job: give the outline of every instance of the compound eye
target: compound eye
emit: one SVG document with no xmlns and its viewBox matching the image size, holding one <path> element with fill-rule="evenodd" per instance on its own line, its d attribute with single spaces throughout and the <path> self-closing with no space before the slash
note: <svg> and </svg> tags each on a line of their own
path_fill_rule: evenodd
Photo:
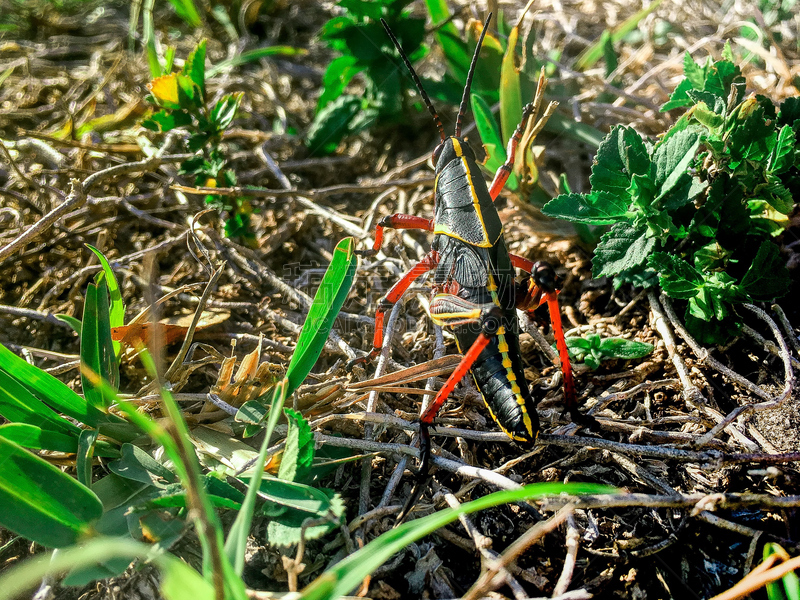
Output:
<svg viewBox="0 0 800 600">
<path fill-rule="evenodd" d="M 439 158 L 441 155 L 444 145 L 445 144 L 441 143 L 434 149 L 432 157 L 434 165 L 438 162 Z"/>
</svg>

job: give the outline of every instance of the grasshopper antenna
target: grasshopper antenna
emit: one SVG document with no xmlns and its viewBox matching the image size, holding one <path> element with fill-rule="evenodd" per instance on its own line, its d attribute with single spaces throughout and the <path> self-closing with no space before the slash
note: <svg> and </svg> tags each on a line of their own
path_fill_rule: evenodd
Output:
<svg viewBox="0 0 800 600">
<path fill-rule="evenodd" d="M 406 54 L 403 50 L 399 42 L 389 27 L 385 20 L 381 17 L 380 21 L 397 50 L 406 67 L 410 73 L 421 96 L 434 120 L 443 143 L 447 138 L 441 120 L 429 97 L 424 89 L 420 80 Z"/>
<path fill-rule="evenodd" d="M 486 19 L 481 33 L 472 59 L 467 78 L 458 114 L 456 122 L 455 132 L 454 137 L 461 137 L 461 129 L 462 121 L 467 109 L 472 81 L 478 58 L 486 32 L 487 32 L 489 23 L 492 17 L 491 11 Z"/>
</svg>

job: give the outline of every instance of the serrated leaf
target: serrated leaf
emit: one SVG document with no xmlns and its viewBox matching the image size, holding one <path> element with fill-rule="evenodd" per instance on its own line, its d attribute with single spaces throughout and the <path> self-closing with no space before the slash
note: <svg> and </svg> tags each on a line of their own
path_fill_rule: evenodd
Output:
<svg viewBox="0 0 800 600">
<path fill-rule="evenodd" d="M 233 94 L 228 94 L 222 97 L 213 108 L 210 115 L 210 120 L 219 131 L 225 131 L 231 124 L 236 115 L 243 96 L 243 92 L 238 92 Z"/>
<path fill-rule="evenodd" d="M 656 252 L 648 259 L 648 266 L 659 272 L 659 282 L 664 292 L 672 298 L 681 299 L 688 299 L 697 295 L 703 286 L 703 276 L 691 265 L 680 257 L 664 252 Z"/>
<path fill-rule="evenodd" d="M 784 295 L 788 292 L 791 282 L 785 259 L 781 257 L 780 252 L 776 244 L 769 240 L 765 240 L 761 243 L 754 259 L 741 281 L 741 286 L 750 297 L 758 301 L 771 301 Z"/>
<path fill-rule="evenodd" d="M 321 155 L 329 154 L 335 150 L 339 143 L 350 131 L 350 125 L 361 108 L 361 98 L 350 95 L 342 95 L 316 114 L 307 134 L 306 145 L 312 154 Z"/>
<path fill-rule="evenodd" d="M 615 126 L 602 142 L 596 154 L 590 178 L 591 187 L 593 192 L 603 191 L 622 198 L 628 197 L 628 189 L 634 174 L 645 176 L 649 175 L 651 164 L 647 150 L 641 137 L 636 131 L 629 127 Z"/>
<path fill-rule="evenodd" d="M 794 153 L 795 147 L 795 135 L 793 129 L 789 126 L 785 124 L 779 131 L 775 145 L 770 155 L 766 169 L 775 174 L 780 174 L 784 172 L 794 165 L 795 161 L 795 157 Z"/>
<path fill-rule="evenodd" d="M 282 456 L 278 474 L 278 478 L 288 481 L 303 481 L 309 472 L 314 459 L 314 437 L 308 423 L 300 413 L 288 408 L 284 410 L 289 426 L 287 434 L 285 448 Z"/>
<path fill-rule="evenodd" d="M 695 129 L 686 129 L 671 136 L 664 142 L 656 145 L 652 160 L 655 167 L 655 183 L 657 194 L 655 201 L 657 202 L 666 196 L 680 181 L 686 177 L 686 170 L 693 161 L 700 142 L 700 132 Z"/>
<path fill-rule="evenodd" d="M 655 246 L 656 239 L 648 236 L 646 227 L 637 228 L 626 222 L 620 222 L 613 225 L 611 229 L 603 235 L 600 243 L 595 250 L 593 262 L 593 277 L 611 276 L 626 270 L 630 270 L 645 264 L 647 258 Z"/>
<path fill-rule="evenodd" d="M 695 62 L 688 51 L 684 54 L 683 67 L 683 71 L 687 81 L 692 85 L 693 89 L 704 90 L 706 78 L 709 68 L 708 60 L 704 66 L 702 66 Z"/>
<path fill-rule="evenodd" d="M 688 92 L 693 89 L 692 83 L 687 79 L 682 79 L 671 95 L 669 100 L 660 107 L 659 112 L 666 112 L 678 108 L 684 108 L 692 105 L 693 103 L 691 98 L 689 97 Z"/>
<path fill-rule="evenodd" d="M 575 193 L 561 194 L 546 204 L 542 209 L 543 214 L 573 222 L 597 225 L 608 225 L 630 217 L 627 201 L 604 191 L 600 191 L 589 194 L 579 194 Z"/>
<path fill-rule="evenodd" d="M 205 75 L 206 41 L 202 39 L 186 59 L 182 73 L 188 77 L 198 89 L 200 94 L 199 102 L 204 103 L 206 98 Z"/>
</svg>

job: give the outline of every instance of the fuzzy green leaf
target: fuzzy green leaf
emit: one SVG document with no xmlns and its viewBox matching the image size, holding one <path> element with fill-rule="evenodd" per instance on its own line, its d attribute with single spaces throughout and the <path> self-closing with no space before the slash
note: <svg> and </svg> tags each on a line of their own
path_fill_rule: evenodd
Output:
<svg viewBox="0 0 800 600">
<path fill-rule="evenodd" d="M 672 298 L 687 299 L 696 296 L 703 285 L 703 276 L 691 265 L 680 257 L 664 252 L 656 252 L 648 259 L 648 266 L 659 272 L 659 282 L 664 292 Z"/>
<path fill-rule="evenodd" d="M 671 136 L 662 143 L 656 145 L 653 155 L 653 163 L 655 167 L 655 184 L 657 192 L 656 201 L 662 199 L 674 189 L 682 179 L 687 179 L 686 170 L 693 160 L 700 143 L 700 132 L 696 129 L 686 129 Z"/>
<path fill-rule="evenodd" d="M 770 301 L 785 295 L 789 290 L 791 282 L 785 259 L 781 257 L 780 252 L 776 244 L 769 240 L 765 240 L 761 244 L 753 261 L 741 281 L 741 286 L 750 297 L 758 301 Z"/>
<path fill-rule="evenodd" d="M 646 227 L 637 228 L 626 222 L 620 222 L 613 225 L 611 229 L 602 236 L 601 241 L 595 250 L 595 255 L 592 262 L 594 277 L 609 276 L 644 265 L 647 258 L 655 246 L 656 239 L 648 236 Z"/>
<path fill-rule="evenodd" d="M 200 103 L 204 103 L 206 98 L 205 75 L 206 41 L 203 39 L 189 55 L 186 60 L 183 68 L 182 73 L 187 76 L 198 89 L 200 94 Z"/>
<path fill-rule="evenodd" d="M 286 408 L 285 412 L 289 426 L 287 434 L 285 448 L 282 456 L 278 474 L 278 478 L 288 481 L 303 481 L 309 472 L 314 459 L 314 437 L 308 423 L 299 412 Z"/>
<path fill-rule="evenodd" d="M 627 201 L 604 191 L 587 194 L 570 193 L 566 194 L 561 194 L 546 204 L 542 209 L 543 214 L 573 222 L 597 225 L 608 225 L 630 217 Z"/>
<path fill-rule="evenodd" d="M 650 175 L 651 163 L 647 149 L 640 135 L 630 127 L 615 126 L 603 141 L 598 149 L 592 169 L 590 181 L 593 192 L 604 191 L 621 198 L 629 197 L 628 189 L 634 174 L 645 176 Z"/>
</svg>

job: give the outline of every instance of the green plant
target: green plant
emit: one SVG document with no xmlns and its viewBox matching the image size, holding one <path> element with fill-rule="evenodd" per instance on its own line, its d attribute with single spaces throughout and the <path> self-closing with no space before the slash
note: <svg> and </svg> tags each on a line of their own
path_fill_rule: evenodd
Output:
<svg viewBox="0 0 800 600">
<path fill-rule="evenodd" d="M 606 360 L 621 359 L 626 360 L 642 358 L 652 352 L 653 348 L 652 344 L 619 338 L 602 338 L 596 334 L 588 334 L 584 337 L 566 337 L 566 341 L 571 358 L 583 363 L 593 370 L 597 369 L 602 361 Z"/>
<path fill-rule="evenodd" d="M 611 276 L 616 286 L 629 283 L 645 288 L 658 283 L 669 297 L 687 301 L 685 320 L 691 332 L 704 343 L 722 342 L 739 329 L 731 308 L 735 303 L 777 299 L 789 290 L 789 276 L 773 238 L 783 230 L 800 184 L 800 165 L 796 134 L 800 127 L 800 98 L 787 99 L 778 110 L 769 99 L 761 96 L 744 98 L 744 80 L 727 46 L 722 60 L 699 65 L 687 54 L 684 63 L 685 77 L 662 109 L 690 108 L 655 144 L 646 140 L 630 127 L 616 126 L 599 147 L 590 177 L 591 193 L 565 193 L 545 205 L 543 213 L 574 222 L 593 225 L 611 225 L 595 250 L 593 264 L 594 277 Z"/>
<path fill-rule="evenodd" d="M 769 600 L 800 600 L 800 579 L 794 571 L 790 571 L 779 580 L 766 583 L 767 596 Z M 764 545 L 763 552 L 763 558 L 765 561 L 776 554 L 780 560 L 785 561 L 790 560 L 790 556 L 784 548 L 776 543 L 769 542 Z"/>
<path fill-rule="evenodd" d="M 0 346 L 0 414 L 12 423 L 0 427 L 0 460 L 5 466 L 0 472 L 0 525 L 48 547 L 65 548 L 78 544 L 87 549 L 108 548 L 110 553 L 88 564 L 76 553 L 68 553 L 73 568 L 64 584 L 77 585 L 123 572 L 132 558 L 148 554 L 147 548 L 132 542 L 145 536 L 159 545 L 149 556 L 182 585 L 165 583 L 162 591 L 167 597 L 178 598 L 184 585 L 224 591 L 225 598 L 243 598 L 244 589 L 240 579 L 250 524 L 255 513 L 270 520 L 269 539 L 274 545 L 288 545 L 326 533 L 337 525 L 344 507 L 337 495 L 302 483 L 315 470 L 313 436 L 302 416 L 282 406 L 311 370 L 354 280 L 356 261 L 354 239 L 346 238 L 335 248 L 334 258 L 318 290 L 284 380 L 273 390 L 265 440 L 257 463 L 248 477 L 218 469 L 202 474 L 192 436 L 170 391 L 162 386 L 163 411 L 169 426 L 151 419 L 118 394 L 112 366 L 117 360 L 110 334 L 110 318 L 121 319 L 119 289 L 107 261 L 96 249 L 103 268 L 89 288 L 83 321 L 69 320 L 81 334 L 82 378 L 86 397 L 81 397 L 59 381 Z M 177 568 L 171 560 L 157 556 L 184 534 L 184 517 L 193 514 L 203 548 L 204 578 L 189 570 Z M 290 424 L 278 478 L 261 478 L 273 427 L 284 413 Z M 23 447 L 77 453 L 77 480 Z M 237 518 L 225 544 L 214 508 L 238 509 Z M 92 484 L 91 463 L 93 453 L 113 459 L 108 465 L 110 473 Z M 141 446 L 146 443 L 142 432 L 164 450 L 164 459 L 158 460 Z M 153 380 L 158 379 L 154 363 L 144 348 L 139 355 Z M 106 413 L 111 404 L 127 418 Z M 68 416 L 87 427 L 81 429 L 58 413 Z"/>
<path fill-rule="evenodd" d="M 421 59 L 426 52 L 423 42 L 425 19 L 411 16 L 406 7 L 411 0 L 339 0 L 338 5 L 344 13 L 325 23 L 319 37 L 341 55 L 331 62 L 323 78 L 323 91 L 319 99 L 314 120 L 308 132 L 306 143 L 312 153 L 325 154 L 332 152 L 343 137 L 368 129 L 380 121 L 398 121 L 403 114 L 403 99 L 408 88 L 413 85 L 390 58 L 395 52 L 379 21 L 383 17 L 401 42 L 412 62 Z M 344 90 L 357 74 L 361 74 L 365 89 L 363 94 L 343 94 Z"/>
<path fill-rule="evenodd" d="M 167 132 L 179 127 L 187 127 L 192 132 L 186 141 L 186 149 L 197 154 L 181 163 L 180 173 L 194 176 L 195 185 L 212 188 L 236 186 L 237 181 L 235 173 L 230 167 L 221 144 L 223 134 L 231 125 L 242 100 L 243 93 L 224 94 L 212 107 L 208 104 L 205 63 L 206 57 L 206 44 L 204 40 L 189 54 L 181 72 L 159 76 L 148 85 L 151 95 L 147 98 L 161 109 L 144 119 L 142 126 L 157 132 Z M 209 194 L 205 198 L 206 203 L 226 213 L 225 230 L 227 236 L 240 238 L 249 242 L 253 241 L 253 234 L 250 228 L 251 205 L 245 197 Z"/>
</svg>

